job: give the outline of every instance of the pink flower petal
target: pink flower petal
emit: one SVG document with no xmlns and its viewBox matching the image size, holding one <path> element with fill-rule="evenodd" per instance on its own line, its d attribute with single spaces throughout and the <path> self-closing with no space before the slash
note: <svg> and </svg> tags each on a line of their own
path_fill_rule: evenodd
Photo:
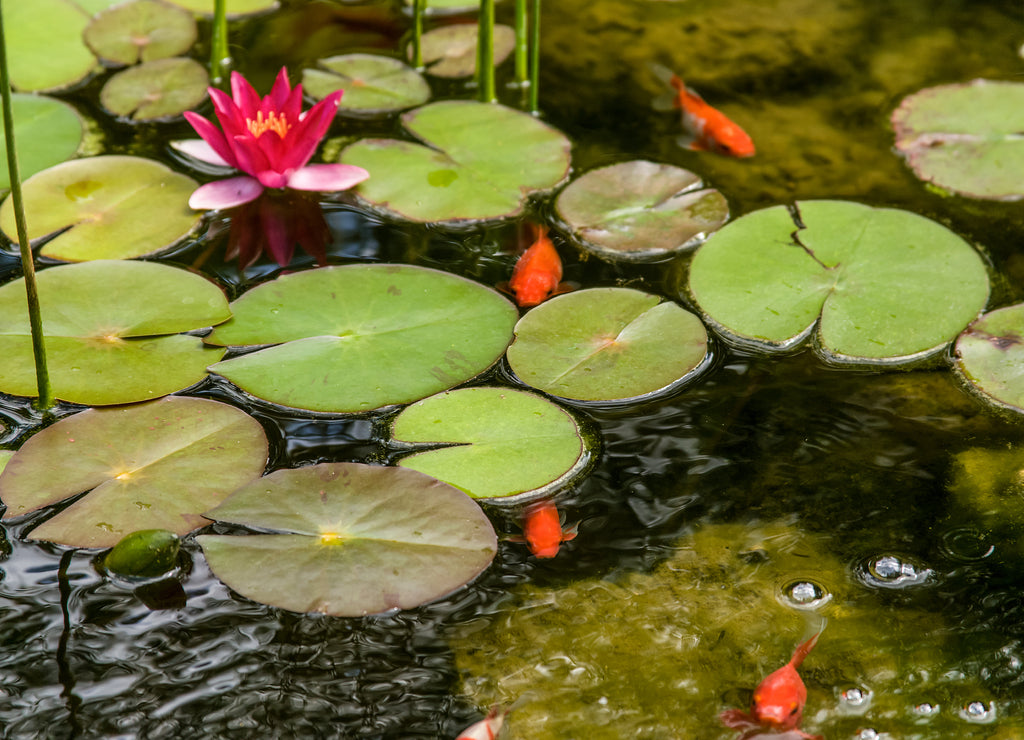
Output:
<svg viewBox="0 0 1024 740">
<path fill-rule="evenodd" d="M 265 113 L 270 111 L 268 110 L 283 111 L 286 103 L 292 91 L 286 68 L 282 67 L 276 78 L 269 95 L 262 101 L 265 107 L 269 102 L 270 108 L 264 108 Z"/>
<path fill-rule="evenodd" d="M 242 115 L 246 118 L 251 119 L 256 117 L 256 113 L 260 107 L 260 97 L 253 87 L 242 75 L 237 72 L 232 72 L 231 77 L 231 82 L 232 98 L 234 102 L 238 107 Z"/>
<path fill-rule="evenodd" d="M 336 91 L 310 109 L 298 124 L 288 132 L 287 147 L 284 155 L 278 163 L 279 169 L 297 169 L 303 166 L 309 161 L 334 118 L 341 95 L 341 91 Z"/>
<path fill-rule="evenodd" d="M 288 182 L 288 177 L 287 173 L 282 173 L 271 169 L 267 169 L 256 173 L 257 178 L 264 187 L 271 188 L 283 188 L 287 186 Z"/>
<path fill-rule="evenodd" d="M 344 190 L 350 188 L 366 179 L 371 175 L 366 170 L 357 166 L 341 164 L 317 164 L 304 167 L 293 172 L 288 179 L 287 186 L 292 189 L 324 192 Z"/>
<path fill-rule="evenodd" d="M 263 187 L 255 178 L 242 176 L 212 182 L 201 186 L 192 193 L 189 200 L 189 206 L 196 210 L 218 209 L 222 210 L 243 204 L 256 199 L 263 191 Z"/>
<path fill-rule="evenodd" d="M 237 159 L 239 169 L 253 176 L 257 176 L 261 172 L 272 169 L 265 155 L 259 147 L 256 139 L 251 134 L 245 133 L 236 136 L 229 140 L 233 152 Z"/>
<path fill-rule="evenodd" d="M 224 155 L 207 140 L 201 139 L 191 139 L 174 142 L 173 146 L 179 151 L 202 162 L 219 166 L 234 167 L 232 163 L 227 160 Z M 220 131 L 207 122 L 219 136 L 219 141 L 214 140 L 223 150 L 224 154 L 233 158 Z M 194 123 L 193 127 L 200 130 Z"/>
</svg>

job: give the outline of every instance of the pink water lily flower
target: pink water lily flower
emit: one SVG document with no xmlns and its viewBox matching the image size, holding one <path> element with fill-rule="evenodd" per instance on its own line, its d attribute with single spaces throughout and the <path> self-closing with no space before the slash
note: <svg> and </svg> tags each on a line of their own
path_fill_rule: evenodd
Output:
<svg viewBox="0 0 1024 740">
<path fill-rule="evenodd" d="M 188 204 L 195 209 L 227 209 L 254 200 L 267 188 L 284 188 L 322 192 L 348 189 L 370 176 L 364 168 L 341 164 L 307 164 L 333 121 L 342 94 L 340 90 L 329 95 L 306 112 L 302 112 L 302 84 L 291 87 L 286 69 L 282 68 L 268 96 L 261 99 L 250 83 L 236 71 L 231 74 L 231 96 L 215 88 L 208 88 L 220 126 L 193 112 L 185 112 L 185 117 L 203 140 L 184 143 L 183 151 L 207 163 L 232 167 L 247 174 L 202 185 L 192 193 Z"/>
</svg>

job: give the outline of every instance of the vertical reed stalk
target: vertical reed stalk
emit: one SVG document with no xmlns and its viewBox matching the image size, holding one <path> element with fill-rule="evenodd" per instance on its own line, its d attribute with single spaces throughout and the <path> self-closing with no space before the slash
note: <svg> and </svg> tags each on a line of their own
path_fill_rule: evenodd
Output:
<svg viewBox="0 0 1024 740">
<path fill-rule="evenodd" d="M 228 43 L 228 37 L 226 15 L 226 0 L 215 0 L 212 28 L 210 72 L 212 86 L 221 88 L 226 82 L 231 61 Z"/>
<path fill-rule="evenodd" d="M 478 93 L 480 102 L 496 102 L 494 58 L 494 47 L 493 43 L 495 16 L 494 0 L 481 0 L 481 7 L 479 15 L 477 69 Z"/>
<path fill-rule="evenodd" d="M 412 66 L 419 71 L 423 69 L 422 47 L 423 19 L 425 11 L 426 0 L 414 0 L 413 7 L 413 41 Z"/>
<path fill-rule="evenodd" d="M 530 53 L 529 110 L 536 116 L 539 112 L 539 68 L 540 46 L 540 0 L 531 0 L 531 8 L 529 21 Z"/>
<path fill-rule="evenodd" d="M 529 47 L 527 22 L 528 24 L 527 0 L 515 0 L 515 15 L 514 19 L 515 41 L 515 81 L 519 87 L 524 87 L 528 81 L 528 51 Z"/>
<path fill-rule="evenodd" d="M 2 0 L 0 0 L 0 96 L 2 100 L 3 118 L 11 194 L 25 284 L 38 390 L 38 407 L 44 410 L 53 406 L 54 400 L 48 372 L 43 336 L 43 329 L 34 266 L 34 256 L 30 247 L 24 210 L 19 169 L 16 152 L 10 81 L 8 71 L 6 44 L 2 13 Z"/>
</svg>

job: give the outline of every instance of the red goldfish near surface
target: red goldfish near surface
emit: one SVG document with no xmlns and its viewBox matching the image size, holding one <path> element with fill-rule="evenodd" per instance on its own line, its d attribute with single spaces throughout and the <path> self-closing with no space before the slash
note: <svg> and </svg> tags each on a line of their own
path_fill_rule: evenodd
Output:
<svg viewBox="0 0 1024 740">
<path fill-rule="evenodd" d="M 520 307 L 530 307 L 538 305 L 552 295 L 564 290 L 560 285 L 562 274 L 562 264 L 558 254 L 543 227 L 531 225 L 535 241 L 519 258 L 514 267 L 508 287 Z"/>
<path fill-rule="evenodd" d="M 495 740 L 501 732 L 508 709 L 503 708 L 498 705 L 494 705 L 484 719 L 468 727 L 459 734 L 456 740 Z"/>
<path fill-rule="evenodd" d="M 543 501 L 529 507 L 525 514 L 523 529 L 525 534 L 521 537 L 511 538 L 515 541 L 525 541 L 536 558 L 552 558 L 556 556 L 561 543 L 577 537 L 576 525 L 563 529 L 558 510 L 550 501 Z"/>
<path fill-rule="evenodd" d="M 796 648 L 791 659 L 786 665 L 770 674 L 755 688 L 749 713 L 737 709 L 727 710 L 720 714 L 720 719 L 727 727 L 744 731 L 736 740 L 750 740 L 763 735 L 765 730 L 780 732 L 793 731 L 797 737 L 807 740 L 823 740 L 820 735 L 809 735 L 796 728 L 801 720 L 807 696 L 806 687 L 796 670 L 816 644 L 820 631 Z"/>
<path fill-rule="evenodd" d="M 739 126 L 718 110 L 706 103 L 700 95 L 686 86 L 682 79 L 668 69 L 652 63 L 651 68 L 660 79 L 670 85 L 676 91 L 668 105 L 656 100 L 656 107 L 676 109 L 681 112 L 682 124 L 690 136 L 680 137 L 679 144 L 697 151 L 711 151 L 716 153 L 739 158 L 752 157 L 755 153 L 755 147 L 749 135 Z"/>
</svg>

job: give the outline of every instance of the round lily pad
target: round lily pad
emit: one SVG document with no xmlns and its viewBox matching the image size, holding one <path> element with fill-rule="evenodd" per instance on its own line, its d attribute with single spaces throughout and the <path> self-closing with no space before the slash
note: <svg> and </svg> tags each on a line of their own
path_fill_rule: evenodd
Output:
<svg viewBox="0 0 1024 740">
<path fill-rule="evenodd" d="M 317 64 L 324 69 L 304 69 L 302 82 L 305 91 L 319 101 L 338 89 L 345 90 L 338 109 L 340 114 L 367 116 L 386 114 L 421 105 L 430 98 L 430 88 L 423 76 L 399 60 L 389 57 L 367 54 L 348 54 L 319 60 Z"/>
<path fill-rule="evenodd" d="M 890 364 L 917 360 L 942 350 L 984 308 L 990 289 L 984 261 L 970 245 L 943 226 L 912 213 L 839 201 L 810 201 L 791 207 L 777 206 L 750 213 L 726 225 L 696 251 L 689 273 L 689 290 L 705 316 L 732 341 L 766 350 L 794 348 L 816 331 L 816 349 L 829 361 Z"/>
<path fill-rule="evenodd" d="M 96 261 L 39 270 L 37 278 L 49 375 L 55 395 L 62 400 L 91 405 L 122 404 L 152 399 L 191 386 L 206 377 L 205 367 L 223 356 L 222 349 L 206 348 L 199 338 L 177 334 L 220 323 L 230 317 L 226 297 L 216 285 L 198 275 L 162 264 L 146 262 Z M 22 396 L 37 396 L 37 385 L 23 278 L 0 287 L 0 391 Z"/>
<path fill-rule="evenodd" d="M 695 247 L 726 222 L 729 214 L 728 204 L 719 191 L 702 187 L 704 182 L 695 174 L 682 168 L 640 160 L 635 160 L 593 170 L 574 181 L 562 191 L 556 202 L 557 214 L 571 230 L 571 236 L 583 249 L 612 260 L 637 261 L 661 259 Z"/>
<path fill-rule="evenodd" d="M 1024 304 L 1018 304 L 986 313 L 967 328 L 956 341 L 956 368 L 975 389 L 996 404 L 1020 412 L 1024 412 Z"/>
<path fill-rule="evenodd" d="M 451 486 L 412 470 L 352 463 L 327 463 L 295 469 L 279 470 L 243 488 L 206 515 L 219 521 L 280 532 L 276 534 L 237 536 L 204 535 L 197 538 L 215 575 L 240 594 L 255 601 L 297 612 L 317 612 L 338 616 L 357 616 L 419 606 L 465 585 L 486 568 L 496 554 L 496 536 L 488 519 L 470 498 Z"/>
<path fill-rule="evenodd" d="M 434 29 L 424 34 L 421 39 L 421 51 L 426 70 L 431 75 L 444 78 L 460 78 L 473 76 L 476 72 L 477 45 L 479 33 L 477 24 L 453 24 Z M 497 23 L 494 27 L 493 47 L 494 64 L 498 65 L 506 59 L 515 47 L 515 32 L 511 27 Z M 412 45 L 407 46 L 407 57 L 412 58 Z"/>
<path fill-rule="evenodd" d="M 10 79 L 13 87 L 22 91 L 53 91 L 67 88 L 84 80 L 98 65 L 96 58 L 83 40 L 83 32 L 89 22 L 89 16 L 70 0 L 33 0 L 29 2 L 8 2 L 4 4 L 4 23 Z"/>
<path fill-rule="evenodd" d="M 30 241 L 53 236 L 39 251 L 40 256 L 71 262 L 101 259 L 123 259 L 149 255 L 171 248 L 188 236 L 198 223 L 201 215 L 188 207 L 188 198 L 198 184 L 190 178 L 174 172 L 160 162 L 132 156 L 109 155 L 67 161 L 36 174 L 23 182 L 24 205 Z M 13 205 L 9 197 L 0 207 L 0 228 L 12 243 L 17 242 Z"/>
<path fill-rule="evenodd" d="M 14 94 L 12 98 L 12 110 L 20 176 L 23 180 L 40 171 L 73 157 L 78 150 L 83 138 L 84 126 L 83 120 L 73 107 L 60 101 L 40 95 Z M 0 191 L 10 188 L 9 172 L 6 164 L 6 142 L 3 135 L 4 125 L 0 118 L 0 162 L 4 163 L 0 168 Z"/>
<path fill-rule="evenodd" d="M 214 330 L 206 341 L 213 344 L 238 346 L 279 345 L 223 361 L 210 368 L 252 395 L 282 406 L 325 412 L 364 412 L 388 405 L 411 402 L 462 383 L 486 370 L 499 359 L 509 343 L 517 312 L 510 302 L 490 288 L 444 272 L 406 265 L 358 264 L 311 270 L 282 277 L 251 290 L 232 304 L 233 320 Z"/>
<path fill-rule="evenodd" d="M 148 61 L 115 74 L 106 83 L 101 91 L 100 98 L 102 105 L 111 113 L 137 122 L 171 118 L 195 107 L 205 98 L 209 80 L 205 67 L 192 59 L 184 58 L 172 58 Z"/>
<path fill-rule="evenodd" d="M 978 79 L 967 83 L 945 85 L 924 89 L 904 99 L 891 116 L 896 135 L 896 146 L 918 178 L 942 188 L 967 197 L 1015 202 L 1024 197 L 1024 105 L 1024 83 Z"/>
<path fill-rule="evenodd" d="M 340 162 L 364 167 L 374 175 L 357 187 L 356 193 L 366 205 L 388 215 L 423 222 L 497 219 L 519 215 L 529 194 L 556 187 L 569 174 L 570 142 L 562 133 L 531 116 L 500 105 L 467 101 L 442 101 L 404 113 L 401 119 L 406 130 L 427 145 L 392 139 L 364 139 L 342 150 Z"/>
<path fill-rule="evenodd" d="M 262 473 L 267 461 L 267 439 L 259 422 L 231 405 L 198 398 L 170 397 L 148 403 L 107 409 L 90 409 L 65 418 L 29 438 L 0 474 L 0 498 L 7 507 L 3 519 L 15 518 L 84 492 L 89 492 L 31 531 L 30 537 L 75 547 L 111 548 L 133 531 L 162 528 L 180 536 L 209 523 L 201 514 Z"/>
<path fill-rule="evenodd" d="M 109 8 L 97 14 L 84 30 L 84 39 L 91 49 L 101 58 L 118 65 L 128 65 L 176 56 L 190 50 L 197 37 L 197 28 L 193 15 L 181 9 L 158 0 L 133 0 Z"/>
<path fill-rule="evenodd" d="M 620 288 L 595 288 L 562 295 L 548 301 L 527 313 L 515 326 L 516 337 L 507 354 L 510 367 L 522 382 L 555 396 L 582 401 L 615 401 L 630 400 L 669 390 L 693 378 L 709 361 L 706 329 L 699 319 L 673 302 L 636 290 Z"/>
<path fill-rule="evenodd" d="M 399 461 L 400 466 L 420 471 L 455 486 L 476 499 L 501 499 L 508 503 L 549 496 L 556 489 L 565 487 L 585 472 L 592 458 L 591 449 L 595 443 L 585 443 L 578 423 L 566 410 L 534 394 L 506 388 L 479 387 L 450 391 L 420 401 L 403 410 L 393 422 L 392 435 L 395 442 L 430 445 L 435 448 L 405 456 Z"/>
</svg>

